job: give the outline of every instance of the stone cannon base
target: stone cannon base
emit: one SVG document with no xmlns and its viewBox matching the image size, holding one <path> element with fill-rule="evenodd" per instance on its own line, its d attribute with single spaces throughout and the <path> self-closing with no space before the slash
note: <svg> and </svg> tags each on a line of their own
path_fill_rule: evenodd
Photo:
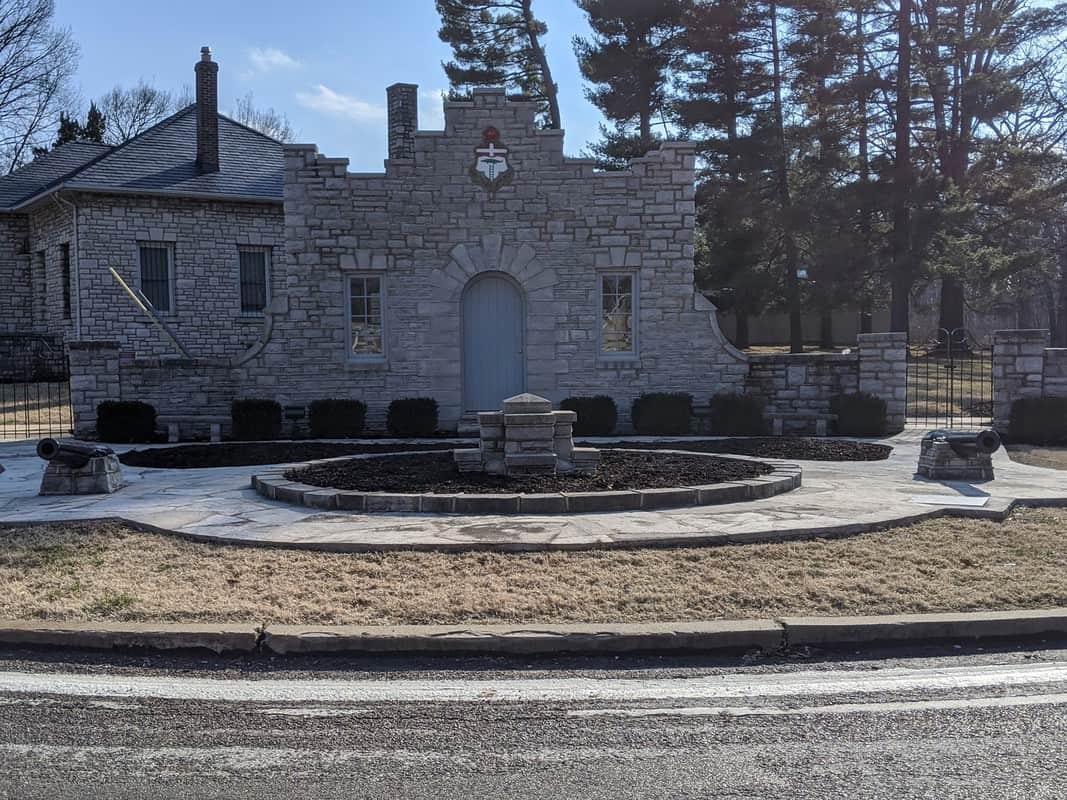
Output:
<svg viewBox="0 0 1067 800">
<path fill-rule="evenodd" d="M 948 442 L 923 440 L 917 471 L 919 475 L 936 480 L 982 481 L 995 479 L 990 453 L 979 453 L 970 457 L 961 456 L 954 451 Z"/>
<path fill-rule="evenodd" d="M 42 478 L 39 495 L 72 495 L 112 493 L 123 487 L 120 462 L 117 455 L 112 455 L 92 457 L 84 467 L 74 468 L 53 462 L 49 462 Z"/>
</svg>

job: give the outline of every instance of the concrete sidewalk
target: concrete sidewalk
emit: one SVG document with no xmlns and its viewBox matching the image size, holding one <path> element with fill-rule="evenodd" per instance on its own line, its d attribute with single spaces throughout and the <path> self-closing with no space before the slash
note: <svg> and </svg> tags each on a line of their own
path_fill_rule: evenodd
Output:
<svg viewBox="0 0 1067 800">
<path fill-rule="evenodd" d="M 802 462 L 804 487 L 769 499 L 706 507 L 615 513 L 538 516 L 375 514 L 321 511 L 265 499 L 250 488 L 250 478 L 266 466 L 188 470 L 122 468 L 128 486 L 112 496 L 40 497 L 36 494 L 44 464 L 34 456 L 32 442 L 0 444 L 0 461 L 8 470 L 0 476 L 0 523 L 107 518 L 122 519 L 139 526 L 207 540 L 356 552 L 387 549 L 484 550 L 578 549 L 612 547 L 702 545 L 848 535 L 946 514 L 1001 519 L 1016 503 L 1067 503 L 1067 473 L 1013 463 L 1002 449 L 994 457 L 997 479 L 983 483 L 931 481 L 914 476 L 922 430 L 910 430 L 884 441 L 895 449 L 887 460 L 876 462 Z"/>
</svg>

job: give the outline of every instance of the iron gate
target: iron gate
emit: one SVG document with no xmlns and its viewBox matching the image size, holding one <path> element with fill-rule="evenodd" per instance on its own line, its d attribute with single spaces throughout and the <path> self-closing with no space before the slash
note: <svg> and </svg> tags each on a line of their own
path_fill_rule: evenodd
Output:
<svg viewBox="0 0 1067 800">
<path fill-rule="evenodd" d="M 941 330 L 925 344 L 909 346 L 907 372 L 907 423 L 928 428 L 980 428 L 992 425 L 993 407 L 992 346 L 980 343 L 964 329 Z"/>
<path fill-rule="evenodd" d="M 70 397 L 69 364 L 65 350 L 59 337 L 33 334 L 0 334 L 0 440 L 8 440 L 70 435 L 73 427 Z"/>
</svg>

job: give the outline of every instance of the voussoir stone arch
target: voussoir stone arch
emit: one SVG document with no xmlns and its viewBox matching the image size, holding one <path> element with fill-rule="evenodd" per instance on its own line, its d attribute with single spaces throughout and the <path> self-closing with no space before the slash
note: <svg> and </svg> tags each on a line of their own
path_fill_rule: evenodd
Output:
<svg viewBox="0 0 1067 800">
<path fill-rule="evenodd" d="M 486 272 L 500 272 L 508 275 L 518 282 L 529 298 L 536 299 L 541 296 L 550 299 L 551 288 L 555 282 L 555 271 L 541 263 L 533 247 L 527 243 L 515 244 L 505 244 L 500 234 L 485 234 L 478 244 L 461 243 L 450 249 L 448 262 L 442 270 L 435 271 L 434 280 L 441 296 L 459 300 L 464 289 L 473 277 Z"/>
</svg>

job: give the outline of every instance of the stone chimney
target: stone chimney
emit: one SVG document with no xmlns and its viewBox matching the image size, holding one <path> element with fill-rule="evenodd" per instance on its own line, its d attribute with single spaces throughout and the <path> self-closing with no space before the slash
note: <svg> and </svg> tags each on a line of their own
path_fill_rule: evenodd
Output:
<svg viewBox="0 0 1067 800">
<path fill-rule="evenodd" d="M 218 96 L 218 64 L 212 61 L 210 48 L 204 45 L 201 49 L 201 57 L 195 68 L 195 78 L 197 129 L 197 169 L 200 174 L 219 172 Z"/>
<path fill-rule="evenodd" d="M 388 159 L 410 159 L 414 157 L 414 134 L 418 126 L 418 115 L 417 108 L 418 86 L 414 84 L 397 83 L 387 87 L 388 123 Z"/>
</svg>

